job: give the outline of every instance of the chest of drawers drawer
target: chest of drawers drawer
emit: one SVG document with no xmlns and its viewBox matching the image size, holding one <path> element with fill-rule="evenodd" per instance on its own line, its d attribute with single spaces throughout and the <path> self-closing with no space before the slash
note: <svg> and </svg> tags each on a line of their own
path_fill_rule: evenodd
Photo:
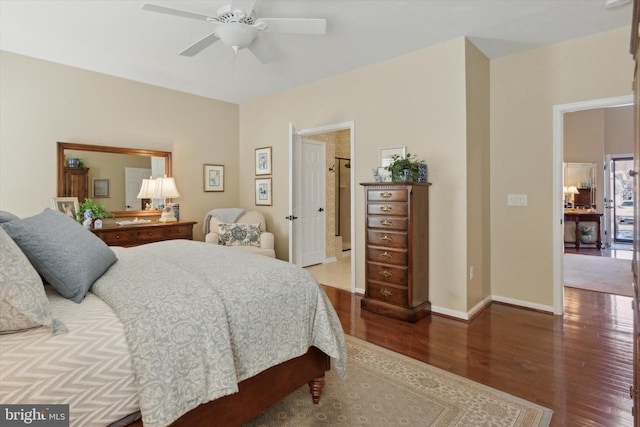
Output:
<svg viewBox="0 0 640 427">
<path fill-rule="evenodd" d="M 367 201 L 382 201 L 399 202 L 403 202 L 408 200 L 408 191 L 405 189 L 371 189 L 371 188 L 367 190 Z"/>
<path fill-rule="evenodd" d="M 367 249 L 367 260 L 369 261 L 381 263 L 391 264 L 395 265 L 406 266 L 408 262 L 407 250 L 396 250 L 389 248 L 382 248 L 369 246 Z"/>
<path fill-rule="evenodd" d="M 367 213 L 370 215 L 379 215 L 402 216 L 408 216 L 408 203 L 369 203 L 367 206 Z"/>
<path fill-rule="evenodd" d="M 379 246 L 383 246 L 393 248 L 407 248 L 408 240 L 407 233 L 372 229 L 367 229 L 367 236 L 369 244 Z"/>
<path fill-rule="evenodd" d="M 401 306 L 406 306 L 408 296 L 406 288 L 398 288 L 385 284 L 372 281 L 368 281 L 367 285 L 369 292 L 369 297 L 372 298 Z"/>
<path fill-rule="evenodd" d="M 367 226 L 370 228 L 377 228 L 397 230 L 408 230 L 408 219 L 405 217 L 392 217 L 375 215 L 371 215 L 367 217 Z"/>
<path fill-rule="evenodd" d="M 372 262 L 367 262 L 367 279 L 393 284 L 399 286 L 406 287 L 408 276 L 406 267 L 388 265 L 386 264 L 380 264 Z"/>
</svg>

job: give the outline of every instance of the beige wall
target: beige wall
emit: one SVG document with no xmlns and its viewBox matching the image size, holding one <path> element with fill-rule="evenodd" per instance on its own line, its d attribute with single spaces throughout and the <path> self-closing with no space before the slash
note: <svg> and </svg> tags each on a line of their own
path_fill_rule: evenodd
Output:
<svg viewBox="0 0 640 427">
<path fill-rule="evenodd" d="M 427 163 L 431 186 L 430 237 L 430 298 L 435 308 L 455 315 L 465 313 L 489 291 L 497 299 L 546 309 L 552 307 L 552 218 L 553 214 L 552 111 L 554 105 L 629 95 L 633 66 L 628 50 L 628 27 L 490 61 L 490 150 L 486 141 L 486 60 L 461 38 L 242 105 L 230 104 L 2 52 L 0 61 L 0 208 L 24 216 L 40 212 L 55 194 L 55 141 L 61 141 L 173 151 L 173 172 L 181 191 L 181 217 L 200 221 L 211 208 L 235 206 L 254 208 L 254 148 L 273 146 L 273 206 L 255 208 L 263 212 L 275 236 L 278 258 L 288 258 L 288 124 L 292 122 L 300 130 L 350 121 L 355 121 L 355 156 L 351 163 L 356 182 L 372 181 L 371 168 L 378 165 L 378 149 L 405 145 Z M 356 287 L 364 288 L 364 203 L 360 186 L 356 187 L 355 238 Z M 202 163 L 225 164 L 225 193 L 202 192 Z M 507 194 L 528 194 L 528 207 L 507 207 Z M 480 283 L 469 280 L 468 267 L 472 264 Z"/>
<path fill-rule="evenodd" d="M 288 125 L 291 121 L 300 130 L 350 121 L 355 121 L 355 152 L 351 170 L 357 182 L 370 182 L 373 178 L 371 168 L 379 165 L 379 148 L 405 146 L 428 164 L 429 179 L 433 184 L 430 190 L 430 265 L 431 301 L 433 305 L 460 312 L 466 312 L 467 306 L 467 202 L 465 100 L 465 40 L 461 38 L 429 48 L 245 104 L 240 106 L 240 157 L 241 163 L 240 204 L 249 204 L 253 200 L 251 160 L 255 146 L 273 145 L 274 169 L 273 206 L 259 209 L 268 216 L 276 235 L 276 250 L 279 258 L 286 258 L 288 251 L 288 222 L 284 219 L 288 214 Z M 356 268 L 356 288 L 364 289 L 364 203 L 362 190 L 359 185 L 355 193 L 355 247 L 351 249 Z"/>
<path fill-rule="evenodd" d="M 182 195 L 180 199 L 181 219 L 199 221 L 194 230 L 196 239 L 202 239 L 202 220 L 206 212 L 215 207 L 238 206 L 238 148 L 239 130 L 238 105 L 231 104 L 113 77 L 0 51 L 0 208 L 22 216 L 34 215 L 50 205 L 50 199 L 56 195 L 56 141 L 171 151 L 173 155 L 173 174 Z M 225 191 L 220 193 L 203 193 L 203 163 L 225 164 Z"/>
<path fill-rule="evenodd" d="M 466 41 L 466 88 L 467 142 L 466 164 L 467 180 L 467 285 L 468 290 L 466 311 L 471 310 L 478 305 L 484 303 L 491 294 L 490 255 L 490 157 L 489 66 L 489 61 L 471 42 Z M 473 278 L 470 271 L 473 270 Z"/>
<path fill-rule="evenodd" d="M 629 31 L 627 27 L 537 49 L 491 61 L 491 272 L 492 294 L 511 302 L 525 301 L 550 309 L 553 305 L 552 252 L 555 243 L 552 236 L 553 220 L 553 106 L 557 105 L 629 95 L 633 69 L 632 59 L 628 52 Z M 509 207 L 506 202 L 508 194 L 528 194 L 528 207 Z"/>
<path fill-rule="evenodd" d="M 605 129 L 604 134 L 605 154 L 633 154 L 633 106 L 626 106 L 615 108 L 608 108 L 604 110 Z"/>
</svg>

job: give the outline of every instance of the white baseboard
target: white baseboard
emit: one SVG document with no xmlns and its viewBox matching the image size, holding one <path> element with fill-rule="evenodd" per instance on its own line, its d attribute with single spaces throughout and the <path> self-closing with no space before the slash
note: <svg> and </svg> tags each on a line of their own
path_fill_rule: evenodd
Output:
<svg viewBox="0 0 640 427">
<path fill-rule="evenodd" d="M 551 313 L 554 313 L 554 307 L 552 306 L 533 303 L 531 302 L 514 299 L 498 296 L 492 296 L 492 301 L 500 302 L 517 306 L 543 311 Z"/>
<path fill-rule="evenodd" d="M 337 258 L 335 257 L 329 257 L 331 258 L 327 258 L 322 262 L 325 264 L 335 262 L 337 262 Z"/>
<path fill-rule="evenodd" d="M 477 304 L 467 312 L 463 312 L 442 307 L 432 305 L 432 312 L 460 319 L 465 321 L 470 319 L 487 306 L 493 301 L 500 302 L 516 306 L 553 313 L 553 306 L 542 305 L 520 300 L 502 297 L 500 296 L 489 296 Z"/>
</svg>

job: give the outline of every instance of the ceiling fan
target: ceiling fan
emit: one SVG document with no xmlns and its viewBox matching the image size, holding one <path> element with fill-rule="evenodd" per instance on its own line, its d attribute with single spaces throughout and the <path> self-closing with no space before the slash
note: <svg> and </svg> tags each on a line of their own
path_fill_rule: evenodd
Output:
<svg viewBox="0 0 640 427">
<path fill-rule="evenodd" d="M 268 63 L 274 59 L 274 54 L 268 44 L 258 36 L 258 32 L 323 35 L 326 31 L 326 19 L 280 18 L 257 18 L 254 9 L 255 0 L 234 0 L 229 4 L 219 8 L 215 17 L 149 4 L 143 5 L 143 10 L 171 15 L 208 22 L 213 25 L 213 32 L 183 50 L 180 55 L 192 57 L 219 40 L 234 50 L 236 55 L 240 49 L 247 48 L 263 63 Z"/>
</svg>

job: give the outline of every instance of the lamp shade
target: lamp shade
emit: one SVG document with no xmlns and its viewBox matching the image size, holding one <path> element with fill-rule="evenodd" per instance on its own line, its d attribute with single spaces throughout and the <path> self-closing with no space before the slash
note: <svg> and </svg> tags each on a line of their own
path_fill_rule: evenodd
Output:
<svg viewBox="0 0 640 427">
<path fill-rule="evenodd" d="M 141 199 L 148 199 L 152 198 L 156 188 L 156 179 L 143 179 L 142 183 L 141 188 L 136 198 Z"/>
<path fill-rule="evenodd" d="M 177 188 L 175 181 L 173 177 L 165 177 L 163 178 L 158 178 L 154 181 L 156 181 L 155 189 L 151 197 L 156 199 L 161 198 L 165 199 L 168 198 L 178 198 L 181 196 Z"/>
<path fill-rule="evenodd" d="M 579 194 L 579 191 L 578 191 L 576 186 L 569 186 L 568 189 L 568 193 L 573 194 Z"/>
</svg>

